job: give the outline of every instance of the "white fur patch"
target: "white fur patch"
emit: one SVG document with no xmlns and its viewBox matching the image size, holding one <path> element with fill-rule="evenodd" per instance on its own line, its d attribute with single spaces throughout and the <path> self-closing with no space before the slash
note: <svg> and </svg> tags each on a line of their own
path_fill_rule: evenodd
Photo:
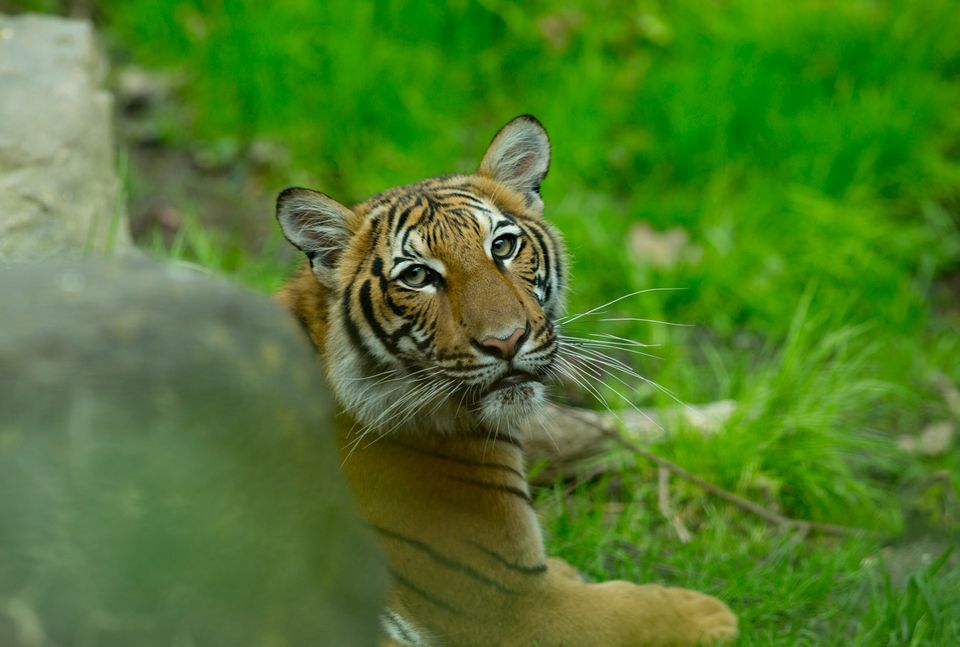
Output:
<svg viewBox="0 0 960 647">
<path fill-rule="evenodd" d="M 406 647 L 431 647 L 431 645 L 420 631 L 411 623 L 394 610 L 388 608 L 384 610 L 380 618 L 382 627 L 384 631 L 391 640 Z"/>
<path fill-rule="evenodd" d="M 533 381 L 511 386 L 492 391 L 481 400 L 481 416 L 484 422 L 492 429 L 511 429 L 516 427 L 519 423 L 542 410 L 546 403 L 545 388 L 543 384 Z"/>
<path fill-rule="evenodd" d="M 525 117 L 520 117 L 507 124 L 497 135 L 484 156 L 480 169 L 484 173 L 525 195 L 528 203 L 542 207 L 542 201 L 538 194 L 539 185 L 546 174 L 550 164 L 550 142 L 542 126 L 535 120 Z"/>
</svg>

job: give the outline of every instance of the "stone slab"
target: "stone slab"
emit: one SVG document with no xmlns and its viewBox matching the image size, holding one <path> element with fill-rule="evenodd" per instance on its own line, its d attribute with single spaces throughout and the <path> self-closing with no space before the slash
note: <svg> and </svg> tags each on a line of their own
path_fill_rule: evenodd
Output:
<svg viewBox="0 0 960 647">
<path fill-rule="evenodd" d="M 102 85 L 106 64 L 97 49 L 93 30 L 89 22 L 29 14 L 11 17 L 0 15 L 0 260 L 72 257 L 130 251 L 132 247 L 125 211 L 124 200 L 117 174 L 111 118 L 112 98 Z"/>
</svg>

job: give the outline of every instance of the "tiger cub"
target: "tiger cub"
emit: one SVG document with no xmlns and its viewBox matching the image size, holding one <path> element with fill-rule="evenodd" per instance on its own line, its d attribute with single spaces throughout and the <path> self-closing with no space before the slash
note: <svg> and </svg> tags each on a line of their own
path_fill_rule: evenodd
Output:
<svg viewBox="0 0 960 647">
<path fill-rule="evenodd" d="M 317 347 L 340 408 L 336 425 L 344 472 L 363 516 L 378 536 L 389 566 L 393 586 L 382 619 L 384 645 L 595 647 L 715 644 L 737 637 L 737 619 L 721 601 L 695 591 L 619 581 L 588 585 L 565 563 L 547 558 L 524 470 L 522 424 L 545 405 L 544 379 L 550 374 L 560 344 L 555 323 L 564 308 L 567 258 L 559 235 L 544 218 L 539 186 L 549 170 L 550 142 L 538 119 L 524 115 L 509 122 L 494 138 L 475 174 L 437 177 L 386 191 L 351 209 L 312 189 L 288 188 L 277 199 L 277 218 L 287 239 L 306 254 L 308 262 L 278 295 L 305 327 Z"/>
</svg>

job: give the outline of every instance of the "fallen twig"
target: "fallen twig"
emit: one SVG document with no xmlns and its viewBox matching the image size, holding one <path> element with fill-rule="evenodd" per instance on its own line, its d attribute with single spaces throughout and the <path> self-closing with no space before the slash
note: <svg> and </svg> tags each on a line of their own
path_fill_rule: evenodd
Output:
<svg viewBox="0 0 960 647">
<path fill-rule="evenodd" d="M 735 410 L 735 402 L 724 400 L 702 405 L 687 406 L 664 410 L 626 410 L 616 414 L 553 404 L 546 411 L 540 425 L 533 425 L 528 431 L 525 445 L 531 460 L 546 459 L 546 467 L 533 478 L 534 484 L 546 484 L 580 475 L 586 470 L 594 474 L 620 471 L 624 465 L 610 455 L 615 446 L 606 432 L 621 429 L 633 439 L 645 445 L 663 438 L 666 429 L 681 421 L 687 429 L 706 435 L 716 433 Z"/>
<path fill-rule="evenodd" d="M 804 531 L 843 536 L 861 532 L 861 529 L 847 527 L 833 524 L 790 518 L 765 508 L 756 503 L 739 496 L 689 472 L 680 466 L 651 452 L 632 441 L 625 438 L 615 430 L 600 428 L 601 433 L 612 441 L 627 450 L 644 458 L 670 473 L 696 485 L 713 495 L 737 506 L 769 522 L 783 527 L 794 528 Z M 581 418 L 582 424 L 597 426 L 592 420 Z M 567 411 L 568 415 L 579 416 L 578 412 L 572 409 Z"/>
<path fill-rule="evenodd" d="M 669 521 L 675 530 L 681 543 L 685 544 L 689 542 L 692 538 L 691 532 L 687 529 L 678 513 L 674 512 L 670 503 L 669 486 L 670 471 L 663 467 L 658 467 L 658 508 L 662 516 Z"/>
</svg>

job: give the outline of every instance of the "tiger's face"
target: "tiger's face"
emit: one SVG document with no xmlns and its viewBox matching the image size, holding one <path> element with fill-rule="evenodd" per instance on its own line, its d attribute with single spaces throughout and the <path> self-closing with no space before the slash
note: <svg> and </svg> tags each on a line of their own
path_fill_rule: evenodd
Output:
<svg viewBox="0 0 960 647">
<path fill-rule="evenodd" d="M 326 290 L 326 333 L 321 345 L 330 382 L 342 405 L 362 424 L 379 434 L 408 429 L 446 431 L 480 427 L 507 433 L 519 421 L 537 412 L 545 402 L 544 380 L 550 375 L 558 346 L 553 322 L 563 309 L 565 258 L 558 234 L 543 218 L 539 187 L 549 165 L 549 141 L 541 125 L 531 117 L 519 117 L 498 132 L 476 174 L 441 177 L 389 190 L 350 210 L 322 194 L 304 189 L 286 189 L 278 199 L 278 218 L 287 238 L 306 253 L 319 287 Z"/>
</svg>

